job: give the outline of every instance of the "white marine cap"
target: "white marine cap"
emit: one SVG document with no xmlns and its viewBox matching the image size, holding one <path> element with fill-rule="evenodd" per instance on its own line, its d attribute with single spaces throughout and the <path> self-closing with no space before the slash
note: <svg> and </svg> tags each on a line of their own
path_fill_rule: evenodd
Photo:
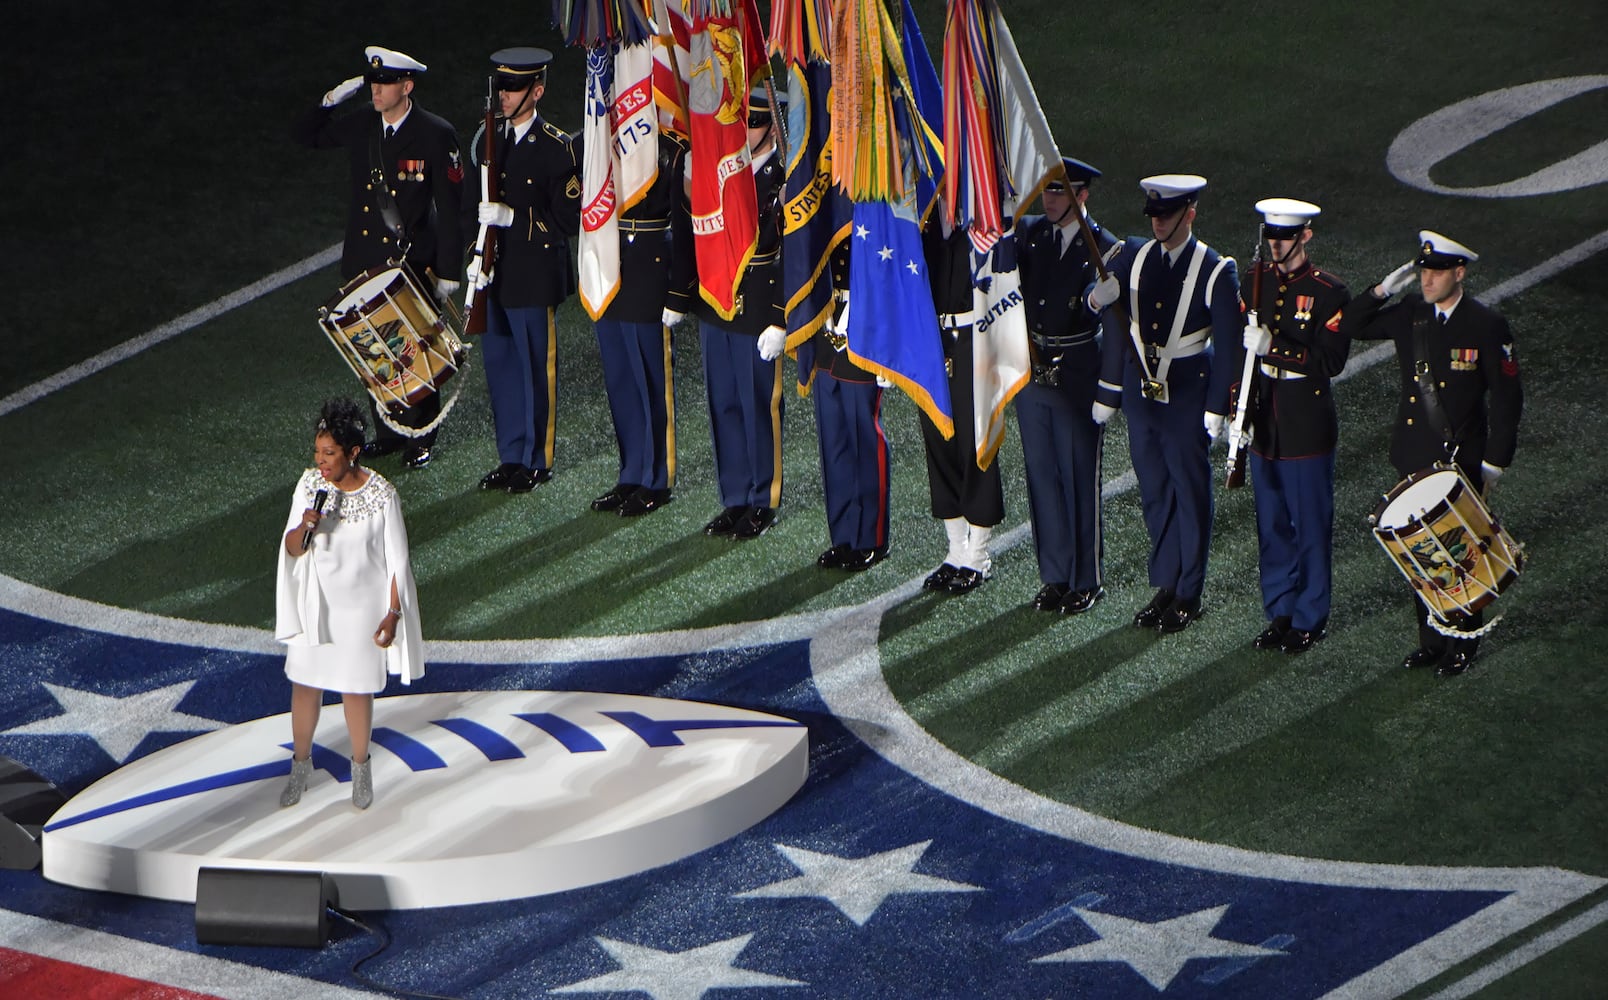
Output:
<svg viewBox="0 0 1608 1000">
<path fill-rule="evenodd" d="M 1162 174 L 1143 178 L 1139 184 L 1146 195 L 1145 215 L 1162 216 L 1169 215 L 1181 208 L 1196 201 L 1200 193 L 1207 185 L 1207 180 L 1199 175 L 1185 174 Z"/>
<path fill-rule="evenodd" d="M 1415 262 L 1421 267 L 1438 270 L 1444 270 L 1466 265 L 1479 259 L 1479 255 L 1464 245 L 1443 235 L 1427 230 L 1419 231 L 1420 255 Z"/>
<path fill-rule="evenodd" d="M 370 82 L 393 82 L 399 78 L 411 76 L 426 71 L 427 66 L 405 53 L 378 46 L 367 46 L 364 51 L 368 69 L 366 77 Z"/>
<path fill-rule="evenodd" d="M 1264 219 L 1264 234 L 1269 238 L 1288 238 L 1297 235 L 1310 224 L 1312 220 L 1321 213 L 1320 207 L 1309 202 L 1289 198 L 1278 197 L 1260 200 L 1255 205 L 1255 209 Z"/>
</svg>

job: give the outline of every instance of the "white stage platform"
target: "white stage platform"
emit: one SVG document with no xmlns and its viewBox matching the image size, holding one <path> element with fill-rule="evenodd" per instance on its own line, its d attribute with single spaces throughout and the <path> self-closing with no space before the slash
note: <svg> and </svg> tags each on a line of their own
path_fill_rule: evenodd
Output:
<svg viewBox="0 0 1608 1000">
<path fill-rule="evenodd" d="M 726 840 L 774 812 L 801 787 L 807 774 L 808 734 L 802 723 L 762 713 L 702 703 L 613 694 L 505 691 L 410 695 L 376 699 L 372 750 L 375 802 L 366 812 L 350 805 L 349 746 L 340 704 L 325 707 L 315 737 L 314 776 L 299 806 L 281 809 L 277 801 L 289 770 L 289 714 L 261 719 L 197 737 L 127 765 L 75 796 L 46 824 L 42 838 L 44 877 L 73 886 L 193 903 L 199 867 L 323 871 L 334 876 L 343 908 L 363 910 L 427 908 L 542 895 L 607 881 L 675 861 Z"/>
</svg>

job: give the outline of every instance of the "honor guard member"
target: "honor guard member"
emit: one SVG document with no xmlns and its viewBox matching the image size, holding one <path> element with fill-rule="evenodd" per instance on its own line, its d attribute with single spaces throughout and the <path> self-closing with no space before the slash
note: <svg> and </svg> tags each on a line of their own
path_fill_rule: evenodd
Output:
<svg viewBox="0 0 1608 1000">
<path fill-rule="evenodd" d="M 1085 214 L 1090 185 L 1101 171 L 1081 161 L 1067 157 L 1062 161 L 1065 176 L 1048 181 L 1041 196 L 1045 215 L 1023 220 L 1019 266 L 1033 356 L 1032 381 L 1016 398 L 1035 547 L 1042 586 L 1030 605 L 1038 610 L 1074 615 L 1088 610 L 1103 596 L 1101 474 L 1103 428 L 1091 418 L 1100 365 L 1099 319 L 1084 308 L 1082 293 L 1097 277 L 1093 256 L 1106 253 L 1118 241 L 1089 220 L 1096 246 L 1087 246 L 1078 217 Z"/>
<path fill-rule="evenodd" d="M 682 181 L 688 149 L 687 137 L 662 130 L 659 134 L 657 179 L 644 197 L 624 212 L 619 220 L 620 286 L 595 326 L 609 407 L 619 452 L 618 484 L 591 502 L 592 510 L 634 517 L 653 512 L 670 502 L 675 473 L 673 358 L 672 328 L 687 313 L 697 292 L 689 210 Z"/>
<path fill-rule="evenodd" d="M 1254 493 L 1259 547 L 1259 575 L 1267 626 L 1253 641 L 1253 647 L 1301 654 L 1325 637 L 1330 610 L 1335 457 L 1339 428 L 1331 382 L 1344 368 L 1350 341 L 1338 333 L 1341 310 L 1351 296 L 1342 281 L 1312 265 L 1306 252 L 1319 206 L 1286 197 L 1256 202 L 1270 262 L 1257 265 L 1241 295 L 1257 322 L 1245 325 L 1241 344 L 1258 357 L 1248 400 L 1246 418 L 1251 433 L 1249 464 Z"/>
<path fill-rule="evenodd" d="M 1466 268 L 1479 256 L 1463 244 L 1435 232 L 1421 231 L 1417 261 L 1403 265 L 1345 308 L 1340 331 L 1358 340 L 1393 340 L 1399 362 L 1401 391 L 1390 445 L 1390 461 L 1403 479 L 1438 463 L 1454 462 L 1469 480 L 1488 492 L 1514 458 L 1523 399 L 1515 345 L 1506 319 L 1465 293 Z M 1403 660 L 1404 668 L 1436 667 L 1437 676 L 1455 676 L 1467 671 L 1478 648 L 1478 635 L 1452 640 L 1431 625 L 1427 606 L 1415 599 L 1419 646 Z M 1409 296 L 1388 307 L 1384 302 L 1415 285 L 1414 266 L 1421 296 Z M 1478 632 L 1484 617 L 1478 612 L 1460 625 L 1460 631 Z"/>
<path fill-rule="evenodd" d="M 1133 617 L 1134 626 L 1172 633 L 1184 630 L 1199 616 L 1211 536 L 1213 502 L 1209 447 L 1223 433 L 1241 337 L 1238 279 L 1233 258 L 1220 255 L 1192 234 L 1198 199 L 1207 182 L 1197 175 L 1167 174 L 1141 180 L 1153 234 L 1150 240 L 1130 238 L 1112 262 L 1109 275 L 1088 293 L 1089 308 L 1097 311 L 1116 306 L 1125 314 L 1127 331 L 1117 328 L 1105 352 L 1094 408 L 1094 420 L 1104 424 L 1119 406 L 1127 417 L 1130 452 L 1151 547 L 1147 573 L 1156 595 Z M 1219 351 L 1227 364 L 1213 364 Z"/>
<path fill-rule="evenodd" d="M 814 337 L 813 396 L 827 521 L 832 545 L 817 558 L 818 567 L 854 571 L 866 570 L 887 556 L 889 543 L 890 501 L 890 450 L 880 419 L 882 388 L 874 374 L 856 365 L 847 348 L 850 243 L 846 240 L 832 253 L 830 267 L 835 299 L 832 313 Z"/>
<path fill-rule="evenodd" d="M 757 247 L 738 286 L 737 310 L 731 320 L 722 319 L 700 296 L 693 309 L 698 316 L 714 454 L 722 511 L 703 528 L 706 535 L 748 539 L 756 538 L 774 524 L 782 490 L 781 427 L 783 408 L 781 365 L 777 361 L 785 345 L 785 310 L 781 263 L 781 199 L 785 172 L 775 144 L 772 108 L 762 87 L 751 94 L 747 129 L 758 207 Z"/>
<path fill-rule="evenodd" d="M 487 321 L 482 349 L 494 425 L 499 465 L 481 478 L 480 487 L 524 494 L 552 478 L 557 384 L 555 310 L 577 287 L 567 238 L 579 232 L 580 183 L 576 159 L 567 134 L 541 118 L 535 108 L 543 93 L 550 52 L 531 46 L 499 49 L 491 56 L 503 120 L 495 161 L 498 171 L 489 191 L 481 193 L 477 171 L 471 189 L 478 224 L 503 229 L 487 295 Z M 482 281 L 478 268 L 471 267 L 470 281 Z"/>
<path fill-rule="evenodd" d="M 371 45 L 365 49 L 366 71 L 337 85 L 295 123 L 292 136 L 299 144 L 316 149 L 344 148 L 348 152 L 351 192 L 341 266 L 343 280 L 405 260 L 421 279 L 428 278 L 438 297 L 446 300 L 460 285 L 464 242 L 460 222 L 463 170 L 457 133 L 449 122 L 419 107 L 412 98 L 417 78 L 427 67 L 410 55 Z M 377 438 L 364 446 L 365 455 L 376 456 L 403 449 L 406 466 L 420 469 L 430 461 L 436 431 L 404 437 L 382 421 L 370 398 Z M 391 420 L 414 430 L 433 425 L 440 415 L 440 398 L 433 394 Z M 370 102 L 360 110 L 336 118 L 334 108 L 362 90 L 366 83 Z"/>
<path fill-rule="evenodd" d="M 979 469 L 975 442 L 973 360 L 974 290 L 971 241 L 965 229 L 948 231 L 947 213 L 941 207 L 933 211 L 923 232 L 923 246 L 940 332 L 953 419 L 953 435 L 947 440 L 923 409 L 920 418 L 927 467 L 932 516 L 944 523 L 948 547 L 943 563 L 923 581 L 923 588 L 961 595 L 977 588 L 991 573 L 991 557 L 988 546 L 992 529 L 1004 519 L 1003 489 L 997 456 L 987 469 Z"/>
</svg>

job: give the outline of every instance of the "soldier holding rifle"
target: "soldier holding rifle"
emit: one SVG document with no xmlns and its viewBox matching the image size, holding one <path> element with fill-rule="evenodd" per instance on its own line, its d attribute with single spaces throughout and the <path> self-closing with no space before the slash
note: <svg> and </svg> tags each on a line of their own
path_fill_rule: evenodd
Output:
<svg viewBox="0 0 1608 1000">
<path fill-rule="evenodd" d="M 1306 252 L 1319 206 L 1286 197 L 1256 202 L 1270 262 L 1257 261 L 1243 294 L 1248 310 L 1242 341 L 1252 373 L 1239 387 L 1245 403 L 1233 433 L 1248 435 L 1249 462 L 1256 507 L 1261 591 L 1268 625 L 1251 643 L 1256 649 L 1303 653 L 1325 637 L 1330 608 L 1335 459 L 1339 425 L 1330 380 L 1344 368 L 1350 341 L 1338 332 L 1342 309 L 1351 296 L 1342 281 L 1312 265 Z M 1231 469 L 1229 485 L 1237 485 Z"/>
</svg>

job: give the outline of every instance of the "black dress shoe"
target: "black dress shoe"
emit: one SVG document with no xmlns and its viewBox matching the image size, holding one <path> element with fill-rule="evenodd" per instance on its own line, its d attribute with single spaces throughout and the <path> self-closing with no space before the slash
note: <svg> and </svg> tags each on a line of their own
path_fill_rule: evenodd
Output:
<svg viewBox="0 0 1608 1000">
<path fill-rule="evenodd" d="M 1101 587 L 1096 587 L 1087 590 L 1071 591 L 1067 594 L 1057 610 L 1064 615 L 1073 615 L 1085 612 L 1092 608 L 1094 604 L 1105 596 L 1105 590 Z"/>
<path fill-rule="evenodd" d="M 816 561 L 817 566 L 824 569 L 839 569 L 844 567 L 844 559 L 854 550 L 847 544 L 841 543 L 833 546 L 819 555 Z"/>
<path fill-rule="evenodd" d="M 618 510 L 619 517 L 636 517 L 651 513 L 668 504 L 673 499 L 671 490 L 667 489 L 658 490 L 641 487 L 624 500 Z"/>
<path fill-rule="evenodd" d="M 551 471 L 547 469 L 531 469 L 523 467 L 516 467 L 504 489 L 511 494 L 519 494 L 532 492 L 538 485 L 551 481 Z"/>
<path fill-rule="evenodd" d="M 1271 621 L 1265 629 L 1253 639 L 1252 645 L 1255 650 L 1275 650 L 1282 649 L 1285 638 L 1291 627 L 1291 619 L 1287 616 L 1279 616 Z"/>
<path fill-rule="evenodd" d="M 867 549 L 850 549 L 843 558 L 841 568 L 850 572 L 859 572 L 870 568 L 885 558 L 889 551 L 887 546 L 880 546 Z"/>
<path fill-rule="evenodd" d="M 1057 584 L 1044 584 L 1029 604 L 1031 608 L 1038 611 L 1052 612 L 1058 610 L 1062 602 L 1069 592 L 1069 587 Z"/>
<path fill-rule="evenodd" d="M 1200 598 L 1190 599 L 1176 598 L 1172 604 L 1161 616 L 1156 626 L 1157 631 L 1166 634 L 1173 634 L 1184 630 L 1202 615 Z"/>
<path fill-rule="evenodd" d="M 1404 669 L 1417 669 L 1432 666 L 1438 663 L 1445 654 L 1443 650 L 1435 650 L 1421 647 L 1406 656 L 1401 664 Z"/>
<path fill-rule="evenodd" d="M 1159 623 L 1162 616 L 1172 604 L 1175 596 L 1173 591 L 1166 589 L 1158 589 L 1151 601 L 1134 616 L 1133 621 L 1134 627 L 1144 629 L 1154 629 Z"/>
<path fill-rule="evenodd" d="M 947 584 L 960 569 L 951 563 L 945 562 L 932 573 L 925 578 L 922 586 L 923 590 L 942 590 L 947 589 Z"/>
<path fill-rule="evenodd" d="M 421 469 L 427 466 L 432 458 L 432 452 L 430 446 L 414 444 L 407 446 L 404 452 L 403 463 L 408 469 Z"/>
<path fill-rule="evenodd" d="M 1461 675 L 1471 667 L 1474 659 L 1473 654 L 1460 651 L 1448 653 L 1434 672 L 1436 677 L 1451 677 Z"/>
<path fill-rule="evenodd" d="M 741 540 L 750 540 L 758 537 L 770 528 L 776 522 L 776 508 L 757 506 L 749 508 L 744 517 L 738 521 L 732 533 L 733 538 Z"/>
<path fill-rule="evenodd" d="M 739 521 L 745 517 L 750 509 L 746 506 L 725 507 L 722 512 L 704 526 L 703 530 L 706 535 L 721 537 L 728 537 L 732 535 L 736 528 Z"/>
<path fill-rule="evenodd" d="M 362 453 L 363 457 L 372 458 L 391 454 L 401 449 L 401 442 L 394 438 L 382 440 L 378 439 L 366 442 L 363 446 Z"/>
<path fill-rule="evenodd" d="M 1284 653 L 1292 655 L 1298 655 L 1309 650 L 1328 635 L 1326 629 L 1321 627 L 1313 630 L 1292 629 L 1287 632 L 1283 640 L 1281 647 Z"/>
<path fill-rule="evenodd" d="M 591 510 L 598 512 L 613 512 L 618 510 L 635 491 L 637 487 L 633 485 L 623 484 L 618 484 L 605 493 L 593 499 L 590 503 Z"/>
<path fill-rule="evenodd" d="M 520 465 L 509 463 L 503 463 L 483 476 L 479 483 L 479 487 L 484 490 L 502 490 L 506 489 L 514 474 L 522 469 Z"/>
<path fill-rule="evenodd" d="M 943 588 L 950 594 L 965 594 L 977 588 L 987 577 L 982 570 L 966 567 L 958 567 Z"/>
</svg>

